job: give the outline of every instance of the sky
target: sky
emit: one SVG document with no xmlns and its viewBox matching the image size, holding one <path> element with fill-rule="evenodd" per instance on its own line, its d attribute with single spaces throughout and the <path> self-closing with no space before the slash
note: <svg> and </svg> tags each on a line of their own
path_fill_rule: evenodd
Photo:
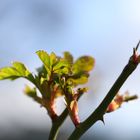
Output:
<svg viewBox="0 0 140 140">
<path fill-rule="evenodd" d="M 89 93 L 84 96 L 79 102 L 80 110 L 80 117 L 82 121 L 94 110 L 103 98 L 128 61 L 129 57 L 132 55 L 132 51 L 140 39 L 140 0 L 113 0 L 115 1 L 107 0 L 106 1 L 100 0 L 73 0 L 69 1 L 61 0 L 14 0 L 0 0 L 0 67 L 9 66 L 13 60 L 20 61 L 26 64 L 30 71 L 35 72 L 35 69 L 41 65 L 40 61 L 37 57 L 35 53 L 38 50 L 45 50 L 49 53 L 52 51 L 61 56 L 64 51 L 70 51 L 73 55 L 75 59 L 82 55 L 92 55 L 96 60 L 96 64 L 88 84 L 90 88 Z M 23 93 L 24 84 L 30 83 L 23 79 L 19 79 L 13 82 L 9 81 L 0 81 L 0 137 L 5 136 L 9 134 L 14 137 L 15 135 L 20 137 L 24 135 L 23 133 L 26 129 L 39 131 L 40 130 L 44 132 L 44 129 L 48 130 L 51 124 L 46 112 L 30 99 L 27 98 Z M 139 132 L 140 124 L 139 118 L 140 116 L 139 108 L 140 104 L 140 99 L 123 105 L 122 108 L 113 113 L 105 115 L 105 126 L 99 122 L 89 130 L 82 140 L 87 139 L 87 137 L 100 136 L 107 137 L 107 139 L 132 140 L 136 140 L 140 138 Z M 128 90 L 132 94 L 136 94 L 140 95 L 140 68 L 138 68 L 126 82 L 121 89 L 122 93 Z M 73 125 L 68 118 L 62 129 L 62 133 L 65 129 L 67 133 L 73 129 Z M 63 103 L 60 104 L 64 107 Z"/>
</svg>

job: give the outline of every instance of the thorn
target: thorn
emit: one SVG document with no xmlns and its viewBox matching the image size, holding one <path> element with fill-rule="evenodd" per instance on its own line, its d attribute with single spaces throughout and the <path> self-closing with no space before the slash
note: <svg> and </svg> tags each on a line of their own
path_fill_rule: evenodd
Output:
<svg viewBox="0 0 140 140">
<path fill-rule="evenodd" d="M 99 120 L 102 121 L 105 126 L 105 122 L 103 117 Z"/>
<path fill-rule="evenodd" d="M 137 51 L 140 44 L 140 39 L 135 49 Z"/>
</svg>

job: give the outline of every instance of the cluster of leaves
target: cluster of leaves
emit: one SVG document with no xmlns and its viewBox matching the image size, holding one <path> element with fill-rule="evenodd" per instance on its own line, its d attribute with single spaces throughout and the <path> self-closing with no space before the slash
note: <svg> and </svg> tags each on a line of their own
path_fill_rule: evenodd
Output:
<svg viewBox="0 0 140 140">
<path fill-rule="evenodd" d="M 28 86 L 25 87 L 24 91 L 28 96 L 32 98 L 42 106 L 46 108 L 51 119 L 55 119 L 58 115 L 57 116 L 55 101 L 58 97 L 63 96 L 64 96 L 66 107 L 68 108 L 69 114 L 76 127 L 80 122 L 78 115 L 78 108 L 77 101 L 81 94 L 82 94 L 87 91 L 87 88 L 77 88 L 79 85 L 87 83 L 89 75 L 89 73 L 92 69 L 94 65 L 95 61 L 93 57 L 89 56 L 83 56 L 74 61 L 73 56 L 68 52 L 64 52 L 64 53 L 63 57 L 58 57 L 53 51 L 50 55 L 46 52 L 41 50 L 36 52 L 43 64 L 40 68 L 37 69 L 37 73 L 36 75 L 31 73 L 25 66 L 25 65 L 19 62 L 13 62 L 12 66 L 8 67 L 1 68 L 0 71 L 0 80 L 9 79 L 14 80 L 18 78 L 22 77 L 27 79 L 35 85 L 34 89 Z M 41 98 L 39 95 L 38 97 L 37 89 L 41 94 Z"/>
</svg>

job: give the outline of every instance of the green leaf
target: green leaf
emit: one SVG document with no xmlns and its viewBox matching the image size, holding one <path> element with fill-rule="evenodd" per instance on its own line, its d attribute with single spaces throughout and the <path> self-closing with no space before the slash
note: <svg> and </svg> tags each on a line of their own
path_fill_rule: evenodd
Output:
<svg viewBox="0 0 140 140">
<path fill-rule="evenodd" d="M 55 66 L 54 64 L 53 71 L 54 73 L 63 74 L 67 74 L 69 72 L 69 68 L 70 66 L 68 62 L 69 61 L 63 60 L 65 59 L 60 59 L 56 64 Z"/>
<path fill-rule="evenodd" d="M 39 57 L 43 63 L 49 75 L 51 74 L 51 72 L 50 67 L 51 69 L 50 62 L 50 57 L 47 52 L 43 51 L 44 50 L 40 50 L 35 53 L 39 56 Z"/>
<path fill-rule="evenodd" d="M 80 76 L 82 77 L 76 79 L 70 78 L 69 78 L 67 82 L 68 82 L 69 85 L 78 86 L 76 85 L 86 84 L 88 81 L 88 77 L 87 77 L 83 75 L 84 76 Z"/>
<path fill-rule="evenodd" d="M 71 52 L 66 52 L 68 51 L 64 52 L 64 59 L 65 59 L 71 64 L 73 64 L 73 56 L 69 53 Z"/>
<path fill-rule="evenodd" d="M 27 96 L 35 98 L 37 95 L 36 88 L 30 88 L 27 84 L 24 90 L 24 92 Z"/>
<path fill-rule="evenodd" d="M 61 75 L 66 74 L 70 73 L 69 72 L 69 69 L 65 67 L 63 67 L 63 68 L 55 70 L 54 73 L 57 74 Z"/>
<path fill-rule="evenodd" d="M 71 85 L 75 86 L 87 83 L 88 81 L 89 73 L 88 72 L 84 72 L 80 71 L 79 73 L 69 76 L 68 80 L 67 81 L 68 84 Z"/>
<path fill-rule="evenodd" d="M 13 66 L 9 67 L 5 67 L 0 69 L 0 80 L 9 79 L 14 80 L 20 77 L 24 77 L 30 79 L 28 80 L 32 80 L 31 77 L 32 79 L 31 73 L 25 68 L 27 67 L 23 66 L 25 65 L 19 62 L 13 62 Z"/>
<path fill-rule="evenodd" d="M 28 76 L 29 72 L 30 73 L 25 66 L 25 65 L 19 62 L 13 62 L 13 66 L 21 75 Z"/>
<path fill-rule="evenodd" d="M 78 73 L 80 71 L 86 71 L 87 72 L 91 71 L 94 66 L 95 62 L 94 58 L 90 56 L 83 56 L 79 58 L 78 58 L 74 64 L 72 69 L 73 73 Z"/>
<path fill-rule="evenodd" d="M 57 57 L 53 51 L 50 55 L 50 62 L 51 68 L 57 61 Z"/>
<path fill-rule="evenodd" d="M 65 60 L 64 59 L 60 59 L 58 63 L 55 65 L 54 64 L 53 71 L 60 69 L 63 69 L 65 67 L 69 67 L 69 63 Z"/>
<path fill-rule="evenodd" d="M 5 68 L 1 68 L 0 71 L 0 80 L 8 79 L 12 79 L 11 80 L 16 78 L 17 77 L 21 76 L 20 75 L 20 74 L 15 68 L 9 67 L 3 67 Z"/>
</svg>

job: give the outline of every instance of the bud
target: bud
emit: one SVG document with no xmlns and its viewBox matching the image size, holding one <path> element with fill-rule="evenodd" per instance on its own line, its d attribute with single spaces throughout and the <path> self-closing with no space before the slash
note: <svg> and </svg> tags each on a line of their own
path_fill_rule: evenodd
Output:
<svg viewBox="0 0 140 140">
<path fill-rule="evenodd" d="M 109 105 L 106 111 L 108 113 L 112 112 L 121 107 L 122 103 L 137 99 L 138 97 L 139 96 L 135 95 L 130 96 L 128 91 L 126 92 L 124 93 L 126 94 L 120 95 L 118 93 Z"/>
<path fill-rule="evenodd" d="M 117 94 L 115 98 L 113 100 L 109 105 L 106 111 L 108 113 L 115 111 L 116 109 L 120 108 L 121 104 L 124 102 L 124 96 L 122 95 Z"/>
<path fill-rule="evenodd" d="M 78 105 L 76 100 L 73 100 L 70 104 L 70 110 L 71 118 L 73 122 L 76 127 L 79 125 L 80 121 L 78 114 Z"/>
<path fill-rule="evenodd" d="M 52 119 L 55 119 L 57 117 L 56 108 L 56 101 L 55 103 L 56 100 L 55 99 L 58 88 L 58 85 L 55 85 L 53 90 L 52 88 L 51 97 L 49 103 L 49 113 Z"/>
<path fill-rule="evenodd" d="M 109 105 L 106 111 L 108 113 L 112 112 L 119 108 L 120 106 L 113 100 Z"/>
</svg>

